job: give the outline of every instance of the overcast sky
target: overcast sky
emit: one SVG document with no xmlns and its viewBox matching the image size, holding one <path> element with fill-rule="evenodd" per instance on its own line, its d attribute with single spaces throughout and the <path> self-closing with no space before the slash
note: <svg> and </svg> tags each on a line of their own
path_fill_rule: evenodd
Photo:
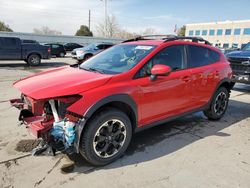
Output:
<svg viewBox="0 0 250 188">
<path fill-rule="evenodd" d="M 205 22 L 231 20 L 250 19 L 249 10 L 250 4 L 250 0 L 239 0 L 235 1 L 223 0 L 209 0 L 203 1 L 199 0 L 174 0 L 108 0 L 108 14 L 115 16 L 121 28 L 123 28 L 132 32 L 139 32 L 147 28 L 153 28 L 160 33 L 173 33 L 175 24 L 180 28 L 183 24 L 190 23 Z M 69 35 L 73 35 L 81 24 L 88 25 L 88 10 L 90 9 L 92 13 L 91 20 L 91 29 L 94 29 L 96 24 L 104 19 L 104 1 L 98 0 L 0 0 L 0 20 L 3 21 L 11 27 L 14 31 L 21 32 L 33 32 L 33 28 L 39 28 L 42 26 L 47 26 L 51 29 L 60 31 L 64 34 Z"/>
</svg>

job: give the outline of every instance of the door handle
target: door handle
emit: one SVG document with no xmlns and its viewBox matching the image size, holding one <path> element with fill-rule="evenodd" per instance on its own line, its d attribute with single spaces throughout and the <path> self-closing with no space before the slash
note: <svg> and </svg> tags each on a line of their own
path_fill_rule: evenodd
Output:
<svg viewBox="0 0 250 188">
<path fill-rule="evenodd" d="M 188 82 L 191 80 L 190 76 L 184 76 L 181 78 L 183 80 L 181 81 Z"/>
<path fill-rule="evenodd" d="M 215 71 L 215 76 L 218 77 L 219 75 L 219 71 Z"/>
</svg>

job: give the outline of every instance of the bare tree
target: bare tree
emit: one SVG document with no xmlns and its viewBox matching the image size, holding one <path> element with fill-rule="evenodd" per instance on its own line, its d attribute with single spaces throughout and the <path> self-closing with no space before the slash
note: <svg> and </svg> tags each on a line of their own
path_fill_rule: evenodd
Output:
<svg viewBox="0 0 250 188">
<path fill-rule="evenodd" d="M 96 27 L 97 34 L 102 37 L 107 37 L 111 38 L 114 37 L 127 39 L 142 35 L 148 35 L 157 34 L 156 30 L 153 28 L 146 28 L 143 30 L 137 33 L 138 32 L 130 32 L 125 29 L 121 28 L 120 27 L 117 20 L 115 16 L 112 15 L 107 17 L 107 25 L 105 25 L 105 19 L 104 21 L 99 23 Z"/>
<path fill-rule="evenodd" d="M 156 30 L 153 28 L 147 28 L 145 29 L 141 32 L 143 36 L 144 35 L 152 35 L 157 34 Z"/>
<path fill-rule="evenodd" d="M 128 31 L 124 29 L 119 29 L 119 30 L 116 35 L 117 38 L 121 38 L 125 39 L 136 38 L 134 37 L 139 36 L 137 33 L 133 33 Z"/>
<path fill-rule="evenodd" d="M 62 35 L 62 32 L 55 30 L 50 29 L 48 26 L 43 26 L 40 28 L 35 28 L 33 29 L 33 33 L 39 34 L 54 35 Z"/>
<path fill-rule="evenodd" d="M 119 31 L 119 25 L 115 17 L 115 16 L 111 15 L 113 16 L 108 16 L 107 19 L 107 24 L 105 24 L 105 21 L 102 22 L 97 25 L 96 29 L 99 35 L 105 37 L 115 37 Z"/>
</svg>

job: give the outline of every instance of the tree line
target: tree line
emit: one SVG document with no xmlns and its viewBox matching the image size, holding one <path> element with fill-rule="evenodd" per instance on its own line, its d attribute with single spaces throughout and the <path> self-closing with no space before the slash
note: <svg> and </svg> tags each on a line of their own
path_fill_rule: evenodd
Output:
<svg viewBox="0 0 250 188">
<path fill-rule="evenodd" d="M 97 24 L 95 28 L 96 32 L 96 36 L 111 38 L 124 38 L 126 39 L 141 35 L 147 35 L 160 34 L 153 28 L 147 28 L 139 32 L 130 32 L 125 29 L 121 28 L 115 16 L 108 16 L 106 22 L 104 21 Z M 62 35 L 62 32 L 60 31 L 50 29 L 48 26 L 41 26 L 43 27 L 33 29 L 33 33 L 39 34 L 54 35 Z M 93 32 L 85 25 L 81 25 L 79 29 L 76 31 L 75 36 L 93 36 Z M 0 21 L 0 31 L 10 32 L 14 32 L 13 31 L 8 25 L 3 22 Z M 185 36 L 186 25 L 185 27 L 185 25 L 175 31 L 178 36 Z"/>
</svg>

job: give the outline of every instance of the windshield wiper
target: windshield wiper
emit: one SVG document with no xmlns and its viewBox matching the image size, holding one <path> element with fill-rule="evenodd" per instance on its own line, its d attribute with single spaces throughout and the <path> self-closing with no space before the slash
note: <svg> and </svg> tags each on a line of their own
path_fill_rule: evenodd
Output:
<svg viewBox="0 0 250 188">
<path fill-rule="evenodd" d="M 79 67 L 82 69 L 93 72 L 97 72 L 103 74 L 105 73 L 101 70 L 93 68 L 89 68 Z"/>
</svg>

